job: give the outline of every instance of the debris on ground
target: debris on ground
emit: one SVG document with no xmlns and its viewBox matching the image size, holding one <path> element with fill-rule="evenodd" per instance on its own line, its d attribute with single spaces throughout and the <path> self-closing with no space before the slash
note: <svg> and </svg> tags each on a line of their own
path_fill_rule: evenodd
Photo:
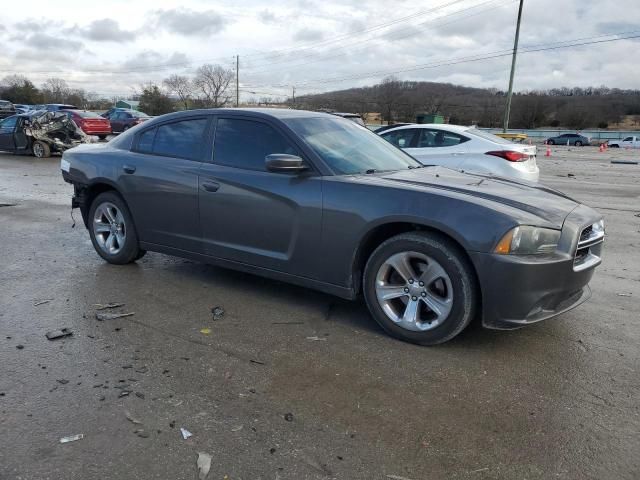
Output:
<svg viewBox="0 0 640 480">
<path fill-rule="evenodd" d="M 57 382 L 64 385 L 65 384 L 69 383 L 69 380 L 65 379 L 58 379 Z"/>
<path fill-rule="evenodd" d="M 198 470 L 199 480 L 204 480 L 207 476 L 210 470 L 212 457 L 208 454 L 203 452 L 198 452 L 197 465 Z"/>
<path fill-rule="evenodd" d="M 237 432 L 242 430 L 243 428 L 243 426 L 241 425 L 236 427 L 235 427 L 230 430 L 233 432 Z"/>
<path fill-rule="evenodd" d="M 250 359 L 250 362 L 253 363 L 261 365 L 265 365 L 265 362 L 259 361 L 260 360 Z"/>
<path fill-rule="evenodd" d="M 193 434 L 184 428 L 182 427 L 181 426 L 180 431 L 184 440 L 188 439 L 189 437 L 193 436 Z"/>
<path fill-rule="evenodd" d="M 108 303 L 106 304 L 93 304 L 96 309 L 96 310 L 100 310 L 111 309 L 125 306 L 125 304 L 123 303 Z"/>
<path fill-rule="evenodd" d="M 618 160 L 611 160 L 610 164 L 617 164 L 634 165 L 638 165 L 639 163 L 638 161 L 634 161 Z"/>
<path fill-rule="evenodd" d="M 138 429 L 133 432 L 137 435 L 137 436 L 143 438 L 147 438 L 149 437 L 149 433 L 142 429 Z"/>
<path fill-rule="evenodd" d="M 630 293 L 617 293 L 618 296 L 625 297 L 630 297 L 633 295 Z"/>
<path fill-rule="evenodd" d="M 75 434 L 77 435 L 73 435 L 60 438 L 60 443 L 67 443 L 76 441 L 81 439 L 84 438 L 84 434 Z"/>
<path fill-rule="evenodd" d="M 145 394 L 141 392 L 135 392 L 136 397 L 137 397 L 141 399 L 145 399 Z"/>
<path fill-rule="evenodd" d="M 54 299 L 42 299 L 44 300 L 36 301 L 33 305 L 35 306 L 39 306 L 50 302 Z"/>
<path fill-rule="evenodd" d="M 571 173 L 569 173 L 568 172 L 567 177 L 575 177 L 575 174 Z"/>
<path fill-rule="evenodd" d="M 211 308 L 211 312 L 213 316 L 213 320 L 215 321 L 219 320 L 224 316 L 225 312 L 223 308 L 219 306 L 216 306 Z"/>
<path fill-rule="evenodd" d="M 96 312 L 96 316 L 97 320 L 101 321 L 106 320 L 111 320 L 126 317 L 131 316 L 135 314 L 135 312 L 125 313 L 112 313 L 100 312 Z"/>
<path fill-rule="evenodd" d="M 61 328 L 61 329 L 48 332 L 45 335 L 48 340 L 53 340 L 73 335 L 73 333 L 70 329 L 66 328 Z"/>
<path fill-rule="evenodd" d="M 291 413 L 286 413 L 284 416 L 285 421 L 291 422 L 292 420 L 293 422 L 293 414 Z"/>
<path fill-rule="evenodd" d="M 211 333 L 211 329 L 209 328 L 203 328 L 199 331 L 204 335 L 209 335 Z"/>
<path fill-rule="evenodd" d="M 125 410 L 125 416 L 127 419 L 128 420 L 134 424 L 138 424 L 139 425 L 143 423 L 143 422 L 136 418 L 131 415 L 130 412 L 129 412 Z"/>
<path fill-rule="evenodd" d="M 118 396 L 118 398 L 121 398 L 130 395 L 131 392 L 132 394 L 132 391 L 128 390 L 122 390 Z"/>
<path fill-rule="evenodd" d="M 24 346 L 20 344 L 18 344 L 17 346 L 16 344 L 16 349 L 20 350 L 24 349 Z"/>
<path fill-rule="evenodd" d="M 281 322 L 272 322 L 272 325 L 303 325 L 304 323 L 305 322 L 298 321 L 294 321 L 286 322 L 288 321 L 285 321 Z"/>
<path fill-rule="evenodd" d="M 149 370 L 147 366 L 145 366 L 135 369 L 135 372 L 143 374 L 148 372 L 148 370 Z"/>
<path fill-rule="evenodd" d="M 309 336 L 311 337 L 306 337 L 307 340 L 314 341 L 326 341 L 326 338 L 315 336 Z"/>
</svg>

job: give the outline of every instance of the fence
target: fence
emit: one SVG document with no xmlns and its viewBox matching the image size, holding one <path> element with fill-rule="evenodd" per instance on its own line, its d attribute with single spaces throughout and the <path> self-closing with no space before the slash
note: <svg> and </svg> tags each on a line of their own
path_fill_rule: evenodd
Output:
<svg viewBox="0 0 640 480">
<path fill-rule="evenodd" d="M 508 133 L 523 133 L 533 140 L 536 139 L 545 139 L 567 133 L 578 133 L 589 138 L 593 141 L 606 140 L 618 140 L 630 136 L 640 136 L 640 131 L 620 131 L 598 130 L 584 130 L 580 131 L 561 129 L 508 129 Z M 495 128 L 482 128 L 480 129 L 492 133 L 501 133 L 503 129 Z"/>
</svg>

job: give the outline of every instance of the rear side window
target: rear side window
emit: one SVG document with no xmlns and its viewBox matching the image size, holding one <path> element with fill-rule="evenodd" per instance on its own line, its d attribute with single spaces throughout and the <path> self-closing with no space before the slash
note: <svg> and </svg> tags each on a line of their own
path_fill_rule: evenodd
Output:
<svg viewBox="0 0 640 480">
<path fill-rule="evenodd" d="M 467 137 L 451 132 L 436 129 L 432 130 L 428 129 L 421 129 L 421 136 L 418 145 L 420 148 L 439 147 L 446 147 L 455 146 L 470 140 Z"/>
<path fill-rule="evenodd" d="M 223 119 L 218 120 L 216 130 L 214 146 L 214 160 L 216 164 L 251 170 L 265 170 L 265 157 L 270 154 L 284 154 L 299 155 L 297 149 L 272 127 L 266 124 L 249 120 L 233 119 Z"/>
<path fill-rule="evenodd" d="M 416 133 L 416 129 L 400 129 L 392 132 L 384 133 L 380 136 L 386 140 L 396 146 L 402 148 L 409 148 L 413 146 L 413 140 Z"/>
<path fill-rule="evenodd" d="M 193 160 L 201 160 L 206 129 L 208 120 L 205 118 L 198 118 L 179 121 L 161 125 L 155 128 L 142 132 L 138 138 L 137 151 L 165 156 L 175 157 Z"/>
</svg>

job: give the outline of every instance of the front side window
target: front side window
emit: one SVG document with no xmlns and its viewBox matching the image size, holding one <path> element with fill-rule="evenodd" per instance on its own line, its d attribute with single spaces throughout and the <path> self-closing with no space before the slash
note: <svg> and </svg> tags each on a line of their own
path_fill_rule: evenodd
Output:
<svg viewBox="0 0 640 480">
<path fill-rule="evenodd" d="M 272 154 L 281 154 L 300 155 L 297 149 L 272 127 L 263 123 L 249 120 L 220 118 L 217 123 L 214 146 L 214 160 L 216 164 L 251 170 L 266 170 L 265 163 L 265 156 Z"/>
<path fill-rule="evenodd" d="M 628 142 L 632 142 L 633 140 L 633 138 L 631 137 L 627 137 L 622 141 Z"/>
<path fill-rule="evenodd" d="M 416 129 L 401 129 L 382 134 L 381 136 L 386 140 L 396 146 L 400 148 L 411 148 L 413 145 L 413 140 L 416 133 Z"/>
<path fill-rule="evenodd" d="M 13 116 L 7 118 L 1 122 L 0 123 L 0 132 L 5 133 L 13 132 L 15 129 L 17 122 L 18 118 L 17 116 Z"/>
</svg>

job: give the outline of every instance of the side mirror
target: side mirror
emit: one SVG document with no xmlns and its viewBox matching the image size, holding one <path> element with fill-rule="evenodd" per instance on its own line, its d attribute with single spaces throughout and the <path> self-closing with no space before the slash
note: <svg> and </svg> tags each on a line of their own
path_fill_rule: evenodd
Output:
<svg viewBox="0 0 640 480">
<path fill-rule="evenodd" d="M 270 154 L 265 157 L 265 164 L 268 171 L 277 172 L 300 172 L 308 169 L 308 166 L 304 163 L 303 159 L 295 155 L 285 154 Z"/>
</svg>

